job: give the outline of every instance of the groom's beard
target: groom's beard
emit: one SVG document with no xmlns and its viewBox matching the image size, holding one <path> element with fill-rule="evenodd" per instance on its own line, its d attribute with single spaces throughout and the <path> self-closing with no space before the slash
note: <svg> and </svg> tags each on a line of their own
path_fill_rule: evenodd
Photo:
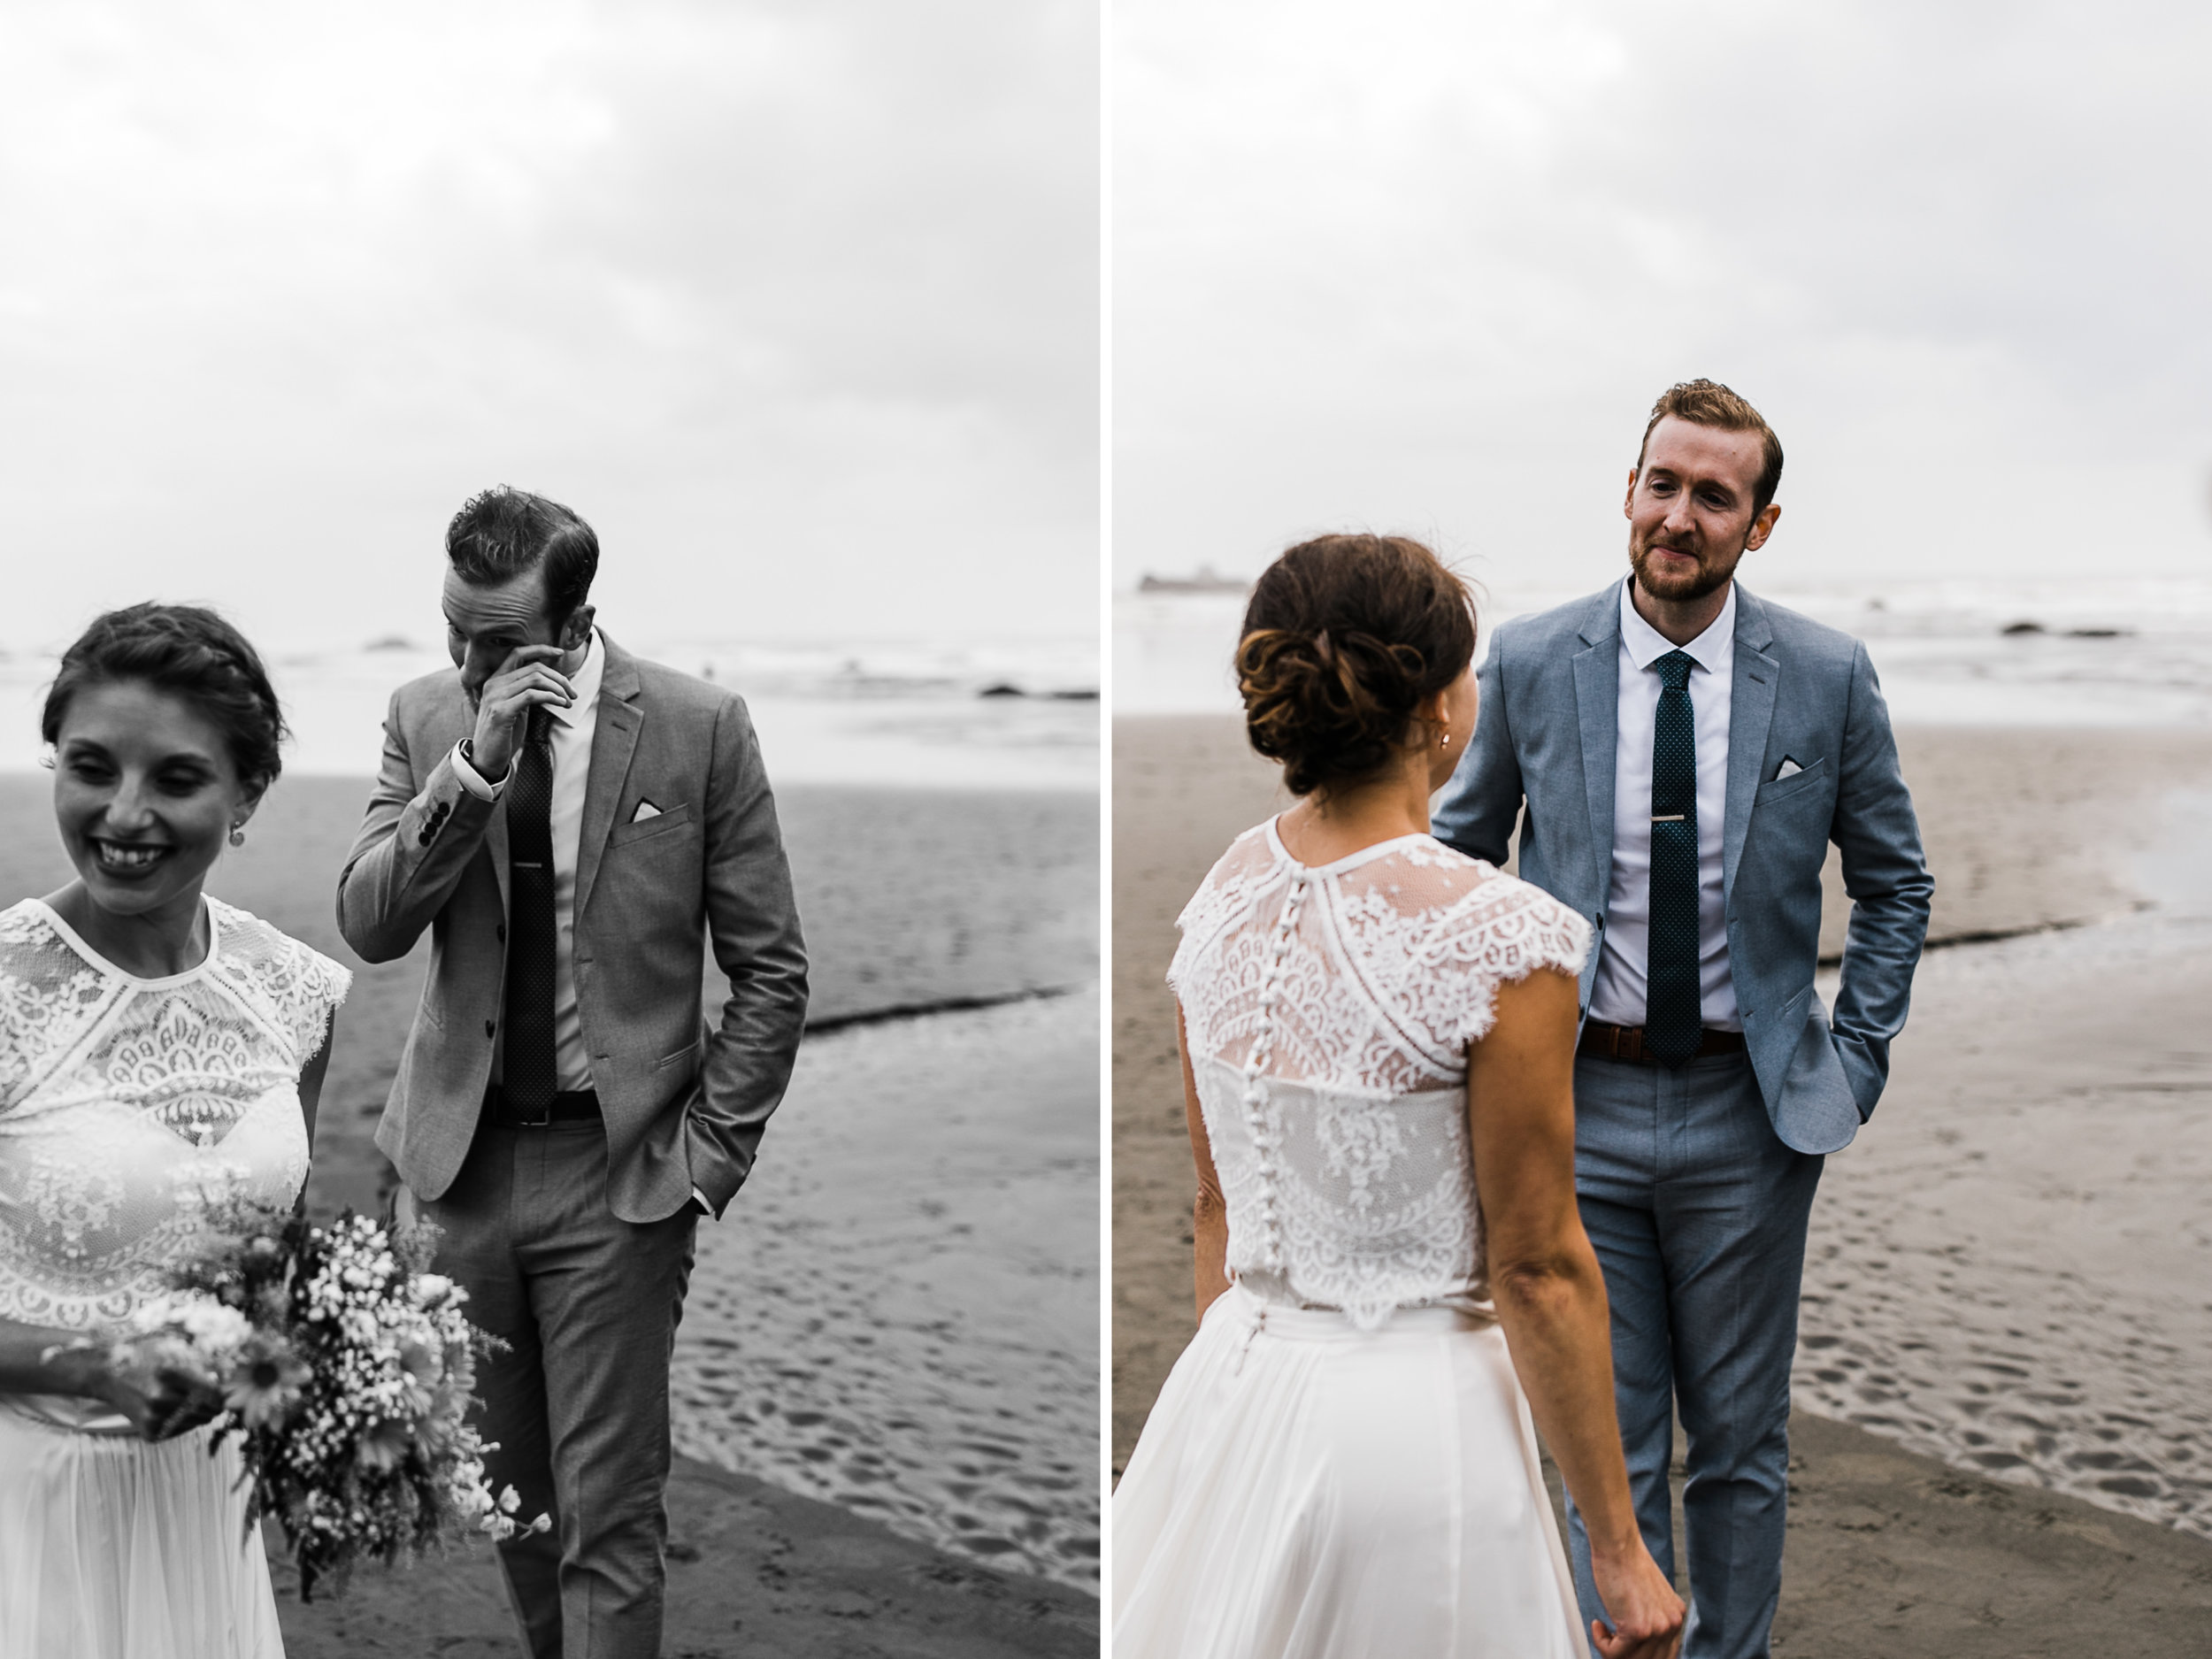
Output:
<svg viewBox="0 0 2212 1659">
<path fill-rule="evenodd" d="M 1651 544 L 1632 544 L 1629 554 L 1637 584 L 1651 597 L 1671 603 L 1694 602 L 1718 591 L 1730 581 L 1745 549 L 1740 546 L 1724 560 L 1696 553 L 1687 553 L 1698 560 L 1695 569 L 1687 572 L 1657 569 L 1650 557 L 1653 550 Z M 1663 550 L 1683 553 L 1686 549 L 1667 549 Z"/>
</svg>

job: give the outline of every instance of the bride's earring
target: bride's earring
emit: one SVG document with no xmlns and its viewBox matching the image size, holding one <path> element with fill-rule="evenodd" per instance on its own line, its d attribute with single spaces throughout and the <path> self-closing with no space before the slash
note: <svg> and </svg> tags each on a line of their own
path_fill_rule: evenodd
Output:
<svg viewBox="0 0 2212 1659">
<path fill-rule="evenodd" d="M 242 825 L 234 825 L 228 835 L 229 844 L 234 848 L 243 846 L 245 840 Z"/>
<path fill-rule="evenodd" d="M 1448 726 L 1442 728 L 1440 737 L 1440 749 L 1448 747 L 1449 734 L 1449 730 Z"/>
</svg>

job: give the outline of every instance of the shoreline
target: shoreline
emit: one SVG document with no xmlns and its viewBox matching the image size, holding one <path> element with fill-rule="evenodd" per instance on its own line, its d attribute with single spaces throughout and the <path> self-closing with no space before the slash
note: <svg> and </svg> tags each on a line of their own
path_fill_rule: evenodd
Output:
<svg viewBox="0 0 2212 1659">
<path fill-rule="evenodd" d="M 2212 1601 L 2212 1541 L 2114 1509 L 2146 1501 L 2107 1487 L 2102 1506 L 2036 1485 L 2033 1458 L 2082 1457 L 2083 1481 L 2139 1479 L 2144 1444 L 2125 1439 L 2111 1463 L 2087 1440 L 2114 1406 L 2086 1364 L 2102 1347 L 2145 1361 L 2118 1326 L 2146 1310 L 2145 1237 L 2154 1230 L 2176 1283 L 2212 1283 L 2212 1203 L 2192 1192 L 2212 1192 L 2212 1127 L 2186 1131 L 2178 1110 L 2212 1081 L 2212 1037 L 2185 1012 L 2212 993 L 2212 969 L 2184 971 L 2175 952 L 2144 966 L 2138 931 L 2212 911 L 2212 881 L 2194 869 L 2193 826 L 2212 792 L 2212 732 L 1899 728 L 1898 741 L 1938 881 L 1930 951 L 1883 1104 L 1853 1149 L 1832 1158 L 1815 1210 L 1803 1333 L 1852 1362 L 1799 1357 L 1793 1432 L 1793 1512 L 1777 1651 L 1888 1657 L 2075 1652 L 2090 1637 L 2195 1640 Z M 1194 1327 L 1188 1275 L 1190 1169 L 1165 969 L 1179 909 L 1230 838 L 1288 802 L 1231 716 L 1126 716 L 1115 721 L 1113 1468 L 1118 1475 L 1155 1392 Z M 2038 1425 L 1997 1423 L 1984 1463 L 1961 1466 L 1966 1432 L 1988 1434 L 2012 1402 L 2001 1372 L 1965 1371 L 1948 1350 L 1900 1369 L 1898 1346 L 1918 1340 L 1935 1297 L 1978 1292 L 1947 1227 L 1995 1228 L 1964 1251 L 1967 1267 L 2022 1251 L 2019 1296 L 1991 1298 L 1961 1342 L 2011 1326 L 2052 1343 L 2020 1298 L 2049 1282 L 2039 1251 L 2095 1248 L 2070 1293 L 2074 1390 Z M 2052 1164 L 2082 1167 L 2056 1224 L 2045 1192 Z M 1832 860 L 1823 949 L 1841 947 L 1841 895 Z M 2158 986 L 2156 1004 L 2113 1018 L 2108 994 Z M 1914 1417 L 1950 1434 L 1946 1462 L 1906 1431 Z M 1937 1411 L 1914 1391 L 1955 1380 Z M 1900 1272 L 1909 1249 L 1932 1265 L 1925 1276 Z M 2135 1167 L 2165 1148 L 2170 1169 Z"/>
</svg>

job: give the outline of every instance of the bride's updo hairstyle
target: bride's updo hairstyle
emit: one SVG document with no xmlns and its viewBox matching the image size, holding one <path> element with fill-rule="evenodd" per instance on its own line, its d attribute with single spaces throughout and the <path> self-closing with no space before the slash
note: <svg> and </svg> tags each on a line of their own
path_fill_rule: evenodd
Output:
<svg viewBox="0 0 2212 1659">
<path fill-rule="evenodd" d="M 1251 745 L 1259 754 L 1284 763 L 1286 787 L 1299 796 L 1365 779 L 1389 764 L 1405 746 L 1417 704 L 1454 683 L 1473 658 L 1477 623 L 1469 591 L 1427 547 L 1407 537 L 1337 534 L 1288 549 L 1259 579 L 1248 606 L 1235 664 Z"/>
<path fill-rule="evenodd" d="M 77 692 L 91 685 L 137 682 L 165 691 L 189 703 L 221 732 L 242 784 L 256 798 L 275 781 L 280 770 L 280 745 L 288 733 L 277 697 L 257 651 L 238 630 L 216 612 L 201 607 L 147 603 L 98 616 L 65 653 L 42 712 L 41 735 L 49 745 L 57 743 L 69 704 Z"/>
</svg>

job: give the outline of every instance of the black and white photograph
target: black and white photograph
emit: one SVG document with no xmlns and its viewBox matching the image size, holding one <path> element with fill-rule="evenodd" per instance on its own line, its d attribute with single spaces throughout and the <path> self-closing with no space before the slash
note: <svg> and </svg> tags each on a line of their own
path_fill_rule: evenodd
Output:
<svg viewBox="0 0 2212 1659">
<path fill-rule="evenodd" d="M 2212 35 L 2188 8 L 1534 1 L 1356 8 L 1118 0 L 1112 16 L 1111 1623 L 1117 1659 L 1608 1654 L 1898 1658 L 2205 1651 L 2212 1601 L 2212 1043 L 2201 1011 L 2212 949 L 2212 419 L 2204 310 L 2212 248 L 2188 202 L 2212 145 L 2200 78 Z"/>
<path fill-rule="evenodd" d="M 1 415 L 11 592 L 0 645 L 0 1655 L 14 1659 L 315 1659 L 315 1655 L 1077 1655 L 1101 1644 L 1101 12 L 1078 0 L 334 7 L 98 1 L 0 12 Z"/>
</svg>

